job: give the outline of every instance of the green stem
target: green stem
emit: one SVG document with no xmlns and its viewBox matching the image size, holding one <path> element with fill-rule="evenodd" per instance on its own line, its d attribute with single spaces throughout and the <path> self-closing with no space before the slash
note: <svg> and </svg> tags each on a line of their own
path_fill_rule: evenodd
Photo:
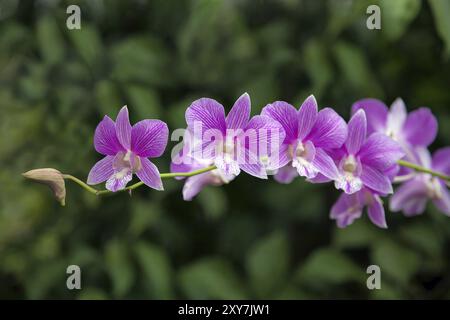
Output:
<svg viewBox="0 0 450 320">
<path fill-rule="evenodd" d="M 448 182 L 450 182 L 450 176 L 445 175 L 445 174 L 428 169 L 416 164 L 408 162 L 403 160 L 399 160 L 398 163 L 401 166 L 413 169 L 416 171 L 432 175 Z"/>
<path fill-rule="evenodd" d="M 189 172 L 168 173 L 164 173 L 160 174 L 161 179 L 166 179 L 178 177 L 189 177 L 201 174 L 216 169 L 215 165 Z M 102 195 L 111 194 L 114 192 L 107 190 L 98 190 L 90 186 L 81 180 L 73 176 L 68 174 L 64 174 L 63 177 L 76 183 L 80 186 L 87 191 L 96 195 Z M 139 182 L 119 191 L 123 192 L 126 191 L 131 191 L 143 185 L 143 182 Z"/>
<path fill-rule="evenodd" d="M 399 166 L 407 167 L 419 172 L 426 173 L 444 180 L 450 183 L 450 176 L 425 168 L 416 164 L 412 163 L 402 160 L 398 161 Z M 166 179 L 178 177 L 189 177 L 201 174 L 216 169 L 216 166 L 210 166 L 201 169 L 189 172 L 169 173 L 164 173 L 160 174 L 161 179 Z M 102 195 L 113 194 L 113 192 L 108 190 L 99 190 L 92 187 L 87 184 L 81 180 L 73 176 L 68 174 L 64 174 L 63 177 L 76 183 L 80 186 L 87 191 L 96 195 Z M 123 192 L 126 191 L 131 191 L 138 188 L 144 184 L 143 182 L 139 182 L 119 191 Z"/>
</svg>

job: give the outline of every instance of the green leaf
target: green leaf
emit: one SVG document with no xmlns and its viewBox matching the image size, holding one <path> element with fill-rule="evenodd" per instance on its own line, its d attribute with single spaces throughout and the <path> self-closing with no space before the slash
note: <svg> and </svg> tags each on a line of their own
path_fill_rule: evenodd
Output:
<svg viewBox="0 0 450 320">
<path fill-rule="evenodd" d="M 65 272 L 67 267 L 62 260 L 53 260 L 52 261 L 48 261 L 39 264 L 35 263 L 32 269 L 32 272 L 28 272 L 24 280 L 27 285 L 26 288 L 26 297 L 29 299 L 43 299 L 47 297 L 52 288 L 54 288 L 57 284 L 61 286 L 65 286 L 66 276 Z"/>
<path fill-rule="evenodd" d="M 126 93 L 130 101 L 129 106 L 132 110 L 136 110 L 138 118 L 152 119 L 161 118 L 160 102 L 156 91 L 152 90 L 147 87 L 135 85 L 130 85 L 126 87 Z"/>
<path fill-rule="evenodd" d="M 411 247 L 416 248 L 424 252 L 430 257 L 439 258 L 442 254 L 443 243 L 438 230 L 431 225 L 422 221 L 413 224 L 409 224 L 401 228 L 400 233 L 401 237 L 411 245 Z"/>
<path fill-rule="evenodd" d="M 98 63 L 104 59 L 104 55 L 101 40 L 96 28 L 87 24 L 88 23 L 83 23 L 82 28 L 78 30 L 67 30 L 68 34 L 76 50 L 83 60 L 91 67 L 96 67 Z"/>
<path fill-rule="evenodd" d="M 445 46 L 445 54 L 447 57 L 450 56 L 450 18 L 449 20 L 450 14 L 450 2 L 447 0 L 429 0 L 428 2 L 431 8 L 433 13 L 435 26 L 439 35 L 444 42 Z"/>
<path fill-rule="evenodd" d="M 104 300 L 108 299 L 108 295 L 102 290 L 98 288 L 90 287 L 86 288 L 82 288 L 77 298 L 80 300 Z"/>
<path fill-rule="evenodd" d="M 303 55 L 304 57 L 304 64 L 307 72 L 312 82 L 312 90 L 317 98 L 320 98 L 326 87 L 329 84 L 333 77 L 333 70 L 328 57 L 327 58 L 325 47 L 323 44 L 316 40 L 312 40 L 307 43 L 304 49 Z"/>
<path fill-rule="evenodd" d="M 370 67 L 369 63 L 362 49 L 352 44 L 343 42 L 338 42 L 334 48 L 334 53 L 341 72 L 345 82 L 349 84 L 359 96 L 381 96 L 382 92 L 381 88 L 378 84 L 373 72 Z"/>
<path fill-rule="evenodd" d="M 158 203 L 142 200 L 144 199 L 135 198 L 132 203 L 132 214 L 130 223 L 129 228 L 129 232 L 136 237 L 140 235 L 146 230 L 156 223 L 161 215 L 162 211 L 161 207 Z"/>
<path fill-rule="evenodd" d="M 202 206 L 207 216 L 213 218 L 217 218 L 221 216 L 226 212 L 227 208 L 227 199 L 225 194 L 223 190 L 219 188 L 209 187 L 202 190 L 202 192 L 198 195 L 198 199 Z"/>
<path fill-rule="evenodd" d="M 388 281 L 384 281 L 382 275 L 381 277 L 381 289 L 372 290 L 370 291 L 372 300 L 373 299 L 378 299 L 391 300 L 404 299 L 405 297 L 404 293 L 400 290 L 394 286 Z"/>
<path fill-rule="evenodd" d="M 179 272 L 179 281 L 182 292 L 189 299 L 246 299 L 247 295 L 242 285 L 242 281 L 240 281 L 231 265 L 225 260 L 221 258 L 204 258 L 200 260 L 182 268 Z"/>
<path fill-rule="evenodd" d="M 249 252 L 246 263 L 246 268 L 250 278 L 251 286 L 259 298 L 270 298 L 271 293 L 276 292 L 279 285 L 283 284 L 286 279 L 289 266 L 289 248 L 287 239 L 285 234 L 277 231 L 273 233 L 256 244 Z"/>
<path fill-rule="evenodd" d="M 137 244 L 134 250 L 138 261 L 145 277 L 141 280 L 147 288 L 150 297 L 156 299 L 172 299 L 174 295 L 172 285 L 172 268 L 169 260 L 165 252 L 157 246 L 147 243 L 142 242 Z"/>
<path fill-rule="evenodd" d="M 42 56 L 47 63 L 53 64 L 63 60 L 65 53 L 65 45 L 62 36 L 61 32 L 58 27 L 58 24 L 52 16 L 46 15 L 39 19 L 37 26 L 37 39 L 39 44 L 39 48 Z"/>
<path fill-rule="evenodd" d="M 113 288 L 113 295 L 116 297 L 122 297 L 128 292 L 132 285 L 134 281 L 134 272 L 132 264 L 130 262 L 130 258 L 128 254 L 128 248 L 119 240 L 114 240 L 107 245 L 105 255 L 106 268 L 112 280 Z"/>
<path fill-rule="evenodd" d="M 418 271 L 420 264 L 420 256 L 414 251 L 403 246 L 392 240 L 384 239 L 375 245 L 371 255 L 371 259 L 372 263 L 377 265 L 380 267 L 382 275 L 385 274 L 389 275 L 396 281 L 406 284 L 411 277 Z"/>
<path fill-rule="evenodd" d="M 119 109 L 125 104 L 123 99 L 121 99 L 119 92 L 118 94 L 119 88 L 111 81 L 103 80 L 96 83 L 95 90 L 95 95 L 97 103 L 96 105 L 98 109 L 100 114 L 109 116 L 114 120 L 116 116 Z"/>
<path fill-rule="evenodd" d="M 380 234 L 379 230 L 372 224 L 371 224 L 361 219 L 356 221 L 351 225 L 343 229 L 337 227 L 334 231 L 333 240 L 333 244 L 339 248 L 344 248 L 348 249 L 357 248 L 369 247 L 376 239 Z"/>
<path fill-rule="evenodd" d="M 381 16 L 381 29 L 386 36 L 392 41 L 399 39 L 405 32 L 408 26 L 417 15 L 419 13 L 421 5 L 421 0 L 380 0 Z"/>
<path fill-rule="evenodd" d="M 131 82 L 136 83 L 143 83 L 151 85 L 159 85 L 168 83 L 171 75 L 169 61 L 169 54 L 164 45 L 159 39 L 145 36 L 127 38 L 120 42 L 115 43 L 110 50 L 113 61 L 113 67 L 112 74 L 113 78 L 122 82 L 127 83 Z"/>
<path fill-rule="evenodd" d="M 296 273 L 296 279 L 301 285 L 308 284 L 314 286 L 334 284 L 340 284 L 352 281 L 354 281 L 365 284 L 365 272 L 344 254 L 336 250 L 328 248 L 315 250 L 308 258 L 304 264 L 300 265 Z"/>
</svg>

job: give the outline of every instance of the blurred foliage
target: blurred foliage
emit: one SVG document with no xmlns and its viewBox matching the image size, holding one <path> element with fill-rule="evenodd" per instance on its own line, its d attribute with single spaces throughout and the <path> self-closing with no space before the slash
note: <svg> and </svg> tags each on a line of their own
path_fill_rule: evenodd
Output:
<svg viewBox="0 0 450 320">
<path fill-rule="evenodd" d="M 98 199 L 69 183 L 67 205 L 64 209 L 56 203 L 47 189 L 28 183 L 21 178 L 20 173 L 36 167 L 54 167 L 84 178 L 99 156 L 92 147 L 94 127 L 105 113 L 114 117 L 122 105 L 129 105 L 133 122 L 143 118 L 162 118 L 172 129 L 184 127 L 184 112 L 190 101 L 203 96 L 216 98 L 228 107 L 244 91 L 251 93 L 254 115 L 266 104 L 276 99 L 287 100 L 298 106 L 307 95 L 314 92 L 321 106 L 333 106 L 347 119 L 352 102 L 366 96 L 378 97 L 389 103 L 401 95 L 410 108 L 428 105 L 439 119 L 440 133 L 432 149 L 450 144 L 450 63 L 450 2 L 446 0 L 274 1 L 214 0 L 170 1 L 118 1 L 0 0 L 0 184 L 0 298 L 74 298 L 87 299 L 122 298 L 159 299 L 182 298 L 263 298 L 286 299 L 331 298 L 450 298 L 450 220 L 430 206 L 424 215 L 411 219 L 387 212 L 388 230 L 377 229 L 364 217 L 345 230 L 339 230 L 328 217 L 329 209 L 339 194 L 331 185 L 309 185 L 299 179 L 287 186 L 242 175 L 235 182 L 220 188 L 209 187 L 192 202 L 182 202 L 180 181 L 166 181 L 164 194 L 142 188 L 129 197 L 125 194 Z M 65 286 L 67 265 L 78 264 L 82 271 L 82 291 L 68 291 Z M 380 265 L 382 272 L 382 290 L 369 291 L 366 287 L 366 267 L 372 264 Z M 382 10 L 382 30 L 366 29 L 367 5 L 378 3 Z M 67 5 L 79 4 L 82 12 L 82 30 L 66 29 Z M 174 141 L 158 164 L 163 172 L 168 170 L 169 156 Z"/>
</svg>

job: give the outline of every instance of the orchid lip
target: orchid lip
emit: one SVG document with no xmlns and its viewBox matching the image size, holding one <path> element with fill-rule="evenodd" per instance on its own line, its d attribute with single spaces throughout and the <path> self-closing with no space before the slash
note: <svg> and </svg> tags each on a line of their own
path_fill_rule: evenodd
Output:
<svg viewBox="0 0 450 320">
<path fill-rule="evenodd" d="M 436 178 L 431 177 L 427 177 L 427 178 L 425 181 L 425 182 L 427 189 L 428 196 L 433 199 L 440 200 L 438 199 L 442 199 L 443 196 L 441 186 L 439 180 Z"/>
</svg>

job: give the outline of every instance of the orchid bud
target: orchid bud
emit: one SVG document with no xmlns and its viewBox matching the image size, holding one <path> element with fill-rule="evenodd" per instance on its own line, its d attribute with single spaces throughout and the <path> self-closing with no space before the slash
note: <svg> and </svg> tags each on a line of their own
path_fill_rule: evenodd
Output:
<svg viewBox="0 0 450 320">
<path fill-rule="evenodd" d="M 39 169 L 34 169 L 22 174 L 26 178 L 42 184 L 48 185 L 53 191 L 54 195 L 58 202 L 63 206 L 65 205 L 65 199 L 66 195 L 65 182 L 63 176 L 61 172 L 55 169 L 51 168 L 43 168 Z"/>
</svg>

